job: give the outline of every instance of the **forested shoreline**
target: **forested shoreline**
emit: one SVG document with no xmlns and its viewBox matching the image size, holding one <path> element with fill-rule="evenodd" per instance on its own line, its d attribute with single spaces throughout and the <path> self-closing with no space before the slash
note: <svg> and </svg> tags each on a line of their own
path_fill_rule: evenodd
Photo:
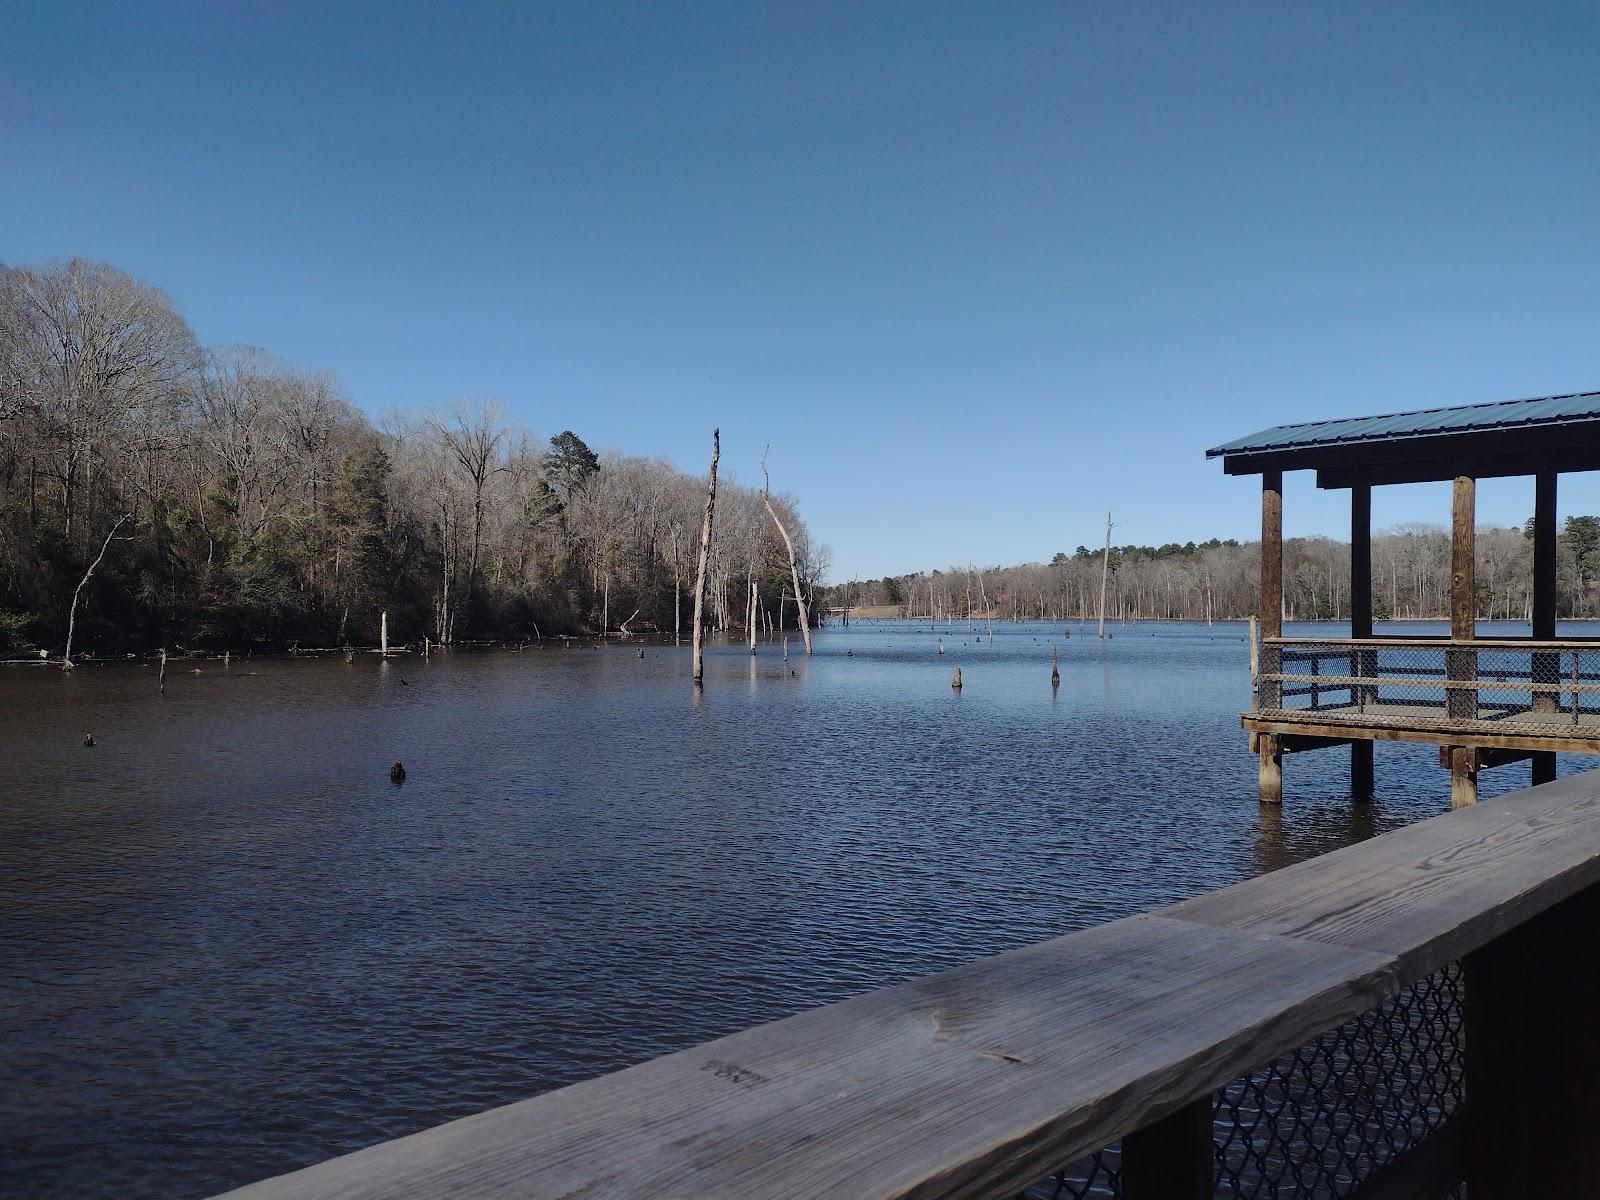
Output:
<svg viewBox="0 0 1600 1200">
<path fill-rule="evenodd" d="M 376 644 L 384 612 L 391 642 L 519 640 L 558 634 L 689 630 L 705 480 L 659 460 L 596 451 L 570 429 L 545 440 L 508 421 L 495 402 L 457 400 L 417 415 L 392 412 L 376 422 L 350 403 L 332 373 L 295 367 L 253 347 L 202 348 L 165 293 L 113 266 L 77 260 L 0 271 L 0 652 L 64 652 L 105 654 L 170 649 L 265 650 Z M 707 623 L 724 629 L 747 625 L 752 582 L 759 624 L 795 627 L 788 555 L 757 490 L 723 481 L 708 564 Z M 771 497 L 793 540 L 802 588 L 809 592 L 826 571 L 826 550 L 813 540 L 787 496 Z"/>
<path fill-rule="evenodd" d="M 994 567 L 967 566 L 837 584 L 820 597 L 826 606 L 890 606 L 908 615 L 962 615 L 969 611 L 1021 618 L 1092 619 L 1099 613 L 1103 550 L 1079 545 L 1073 554 L 1057 553 L 1050 562 Z M 1202 543 L 1112 546 L 1106 576 L 1107 618 L 1209 620 L 1247 617 L 1257 612 L 1260 544 L 1215 539 Z M 1411 522 L 1372 537 L 1373 609 L 1377 620 L 1449 618 L 1450 536 L 1445 527 Z M 1349 544 L 1329 537 L 1287 538 L 1284 544 L 1284 613 L 1289 620 L 1349 620 Z M 1480 526 L 1476 532 L 1477 611 L 1481 619 L 1526 620 L 1532 605 L 1532 527 Z M 1600 517 L 1569 516 L 1558 538 L 1558 616 L 1571 618 L 1600 616 Z"/>
</svg>

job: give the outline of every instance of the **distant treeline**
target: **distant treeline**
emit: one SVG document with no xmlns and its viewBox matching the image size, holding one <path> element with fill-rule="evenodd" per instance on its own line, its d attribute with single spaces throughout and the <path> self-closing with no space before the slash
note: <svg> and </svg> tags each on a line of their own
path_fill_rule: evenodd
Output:
<svg viewBox="0 0 1600 1200">
<path fill-rule="evenodd" d="M 1098 611 L 1102 566 L 1102 550 L 1079 545 L 1073 554 L 1057 553 L 1049 563 L 996 567 L 959 567 L 835 585 L 821 599 L 830 609 L 848 604 L 896 606 L 909 615 L 960 615 L 988 610 L 1002 617 L 1094 618 Z M 1105 603 L 1108 616 L 1117 619 L 1220 619 L 1257 613 L 1260 544 L 1214 539 L 1203 543 L 1112 547 Z M 1372 542 L 1373 608 L 1377 619 L 1435 618 L 1449 613 L 1450 537 L 1446 527 L 1407 523 L 1374 535 Z M 1284 606 L 1289 620 L 1345 620 L 1350 616 L 1348 543 L 1323 537 L 1287 539 L 1284 546 Z M 1530 611 L 1533 548 L 1530 521 L 1524 528 L 1480 527 L 1476 536 L 1477 607 L 1480 618 L 1526 620 Z M 1569 517 L 1558 539 L 1558 614 L 1570 618 L 1600 615 L 1600 518 Z"/>
<path fill-rule="evenodd" d="M 559 632 L 688 628 L 706 482 L 664 462 L 595 452 L 570 430 L 543 442 L 505 421 L 494 404 L 458 402 L 413 418 L 397 413 L 375 427 L 326 372 L 297 369 L 253 348 L 202 349 L 165 294 L 111 266 L 77 260 L 0 270 L 0 647 L 63 648 L 77 595 L 74 647 L 109 652 L 171 646 L 242 649 L 375 644 L 383 611 L 394 642 L 527 638 Z M 756 492 L 727 482 L 719 490 L 709 573 L 709 622 L 722 627 L 745 623 L 750 579 L 759 587 L 758 621 L 794 623 L 787 557 Z M 786 499 L 773 498 L 795 539 L 803 588 L 821 576 L 827 562 Z"/>
</svg>

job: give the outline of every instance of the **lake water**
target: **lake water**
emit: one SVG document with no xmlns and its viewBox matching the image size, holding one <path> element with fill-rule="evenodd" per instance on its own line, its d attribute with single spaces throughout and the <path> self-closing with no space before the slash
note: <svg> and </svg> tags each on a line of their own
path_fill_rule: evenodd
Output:
<svg viewBox="0 0 1600 1200">
<path fill-rule="evenodd" d="M 883 623 L 819 632 L 814 658 L 713 647 L 702 697 L 689 687 L 687 647 L 546 647 L 381 659 L 174 663 L 161 698 L 153 665 L 0 669 L 0 1192 L 10 1196 L 199 1197 L 861 991 L 1222 886 L 1447 808 L 1448 779 L 1432 746 L 1378 745 L 1376 802 L 1350 803 L 1347 755 L 1334 751 L 1288 758 L 1283 812 L 1261 810 L 1237 714 L 1249 700 L 1243 625 L 1117 625 L 1105 644 L 1076 624 L 995 625 L 992 643 L 960 628 Z M 1484 773 L 1485 796 L 1527 784 L 1525 765 Z M 1049 687 L 1050 640 L 1060 652 L 1061 688 Z M 387 774 L 397 758 L 408 772 L 398 788 Z"/>
</svg>

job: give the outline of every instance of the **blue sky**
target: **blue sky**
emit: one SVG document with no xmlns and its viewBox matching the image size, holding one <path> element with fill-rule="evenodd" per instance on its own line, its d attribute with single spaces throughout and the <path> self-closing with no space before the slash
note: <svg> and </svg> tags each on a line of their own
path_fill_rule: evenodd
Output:
<svg viewBox="0 0 1600 1200">
<path fill-rule="evenodd" d="M 774 475 L 834 552 L 835 577 L 1039 558 L 1095 540 L 1108 507 L 1122 543 L 1255 535 L 1257 490 L 1202 459 L 1205 447 L 1279 422 L 1600 388 L 1600 5 L 1583 3 L 609 5 L 81 4 L 0 1 L 0 260 L 25 263 L 77 254 L 116 263 L 168 290 L 206 344 L 251 343 L 335 373 L 369 412 L 492 395 L 542 436 L 571 427 L 592 443 L 703 470 L 710 426 L 721 425 L 725 466 L 751 481 L 766 442 Z M 1346 498 L 1290 477 L 1286 531 L 1345 533 Z M 1442 488 L 1380 490 L 1377 523 L 1446 517 Z M 1480 518 L 1519 522 L 1531 508 L 1531 483 L 1484 484 Z M 1600 511 L 1592 475 L 1566 486 L 1564 511 Z"/>
</svg>

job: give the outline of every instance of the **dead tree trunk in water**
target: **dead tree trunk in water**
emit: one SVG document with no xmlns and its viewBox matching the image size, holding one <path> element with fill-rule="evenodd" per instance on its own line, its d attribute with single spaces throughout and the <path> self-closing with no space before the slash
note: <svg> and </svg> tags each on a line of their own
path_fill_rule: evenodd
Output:
<svg viewBox="0 0 1600 1200">
<path fill-rule="evenodd" d="M 1108 511 L 1107 516 L 1101 587 L 1100 592 L 1098 637 L 1104 639 L 1106 593 L 1109 564 L 1110 542 L 1112 526 L 1111 515 Z"/>
<path fill-rule="evenodd" d="M 778 516 L 770 500 L 770 481 L 765 463 L 765 450 L 761 462 L 764 480 L 763 501 L 769 515 L 774 522 L 786 547 L 797 606 L 798 618 L 807 656 L 812 655 L 812 646 L 807 608 L 801 589 L 796 558 L 791 538 L 785 526 Z"/>
<path fill-rule="evenodd" d="M 116 522 L 107 534 L 97 555 L 89 565 L 73 593 L 69 609 L 69 621 L 63 659 L 63 670 L 72 670 L 74 665 L 71 660 L 72 644 L 75 630 L 76 612 L 82 591 L 105 556 L 111 541 L 131 514 L 123 514 Z"/>
<path fill-rule="evenodd" d="M 679 642 L 681 635 L 681 525 L 675 521 L 671 528 L 671 532 L 674 556 L 674 629 L 675 645 Z"/>
<path fill-rule="evenodd" d="M 749 652 L 753 657 L 757 652 L 757 608 L 758 592 L 756 583 L 753 573 L 748 579 L 747 627 L 748 633 Z"/>
<path fill-rule="evenodd" d="M 714 429 L 708 480 L 708 491 L 703 520 L 696 581 L 692 638 L 692 679 L 697 686 L 703 683 L 702 626 L 709 548 L 713 529 L 717 479 L 717 470 L 720 453 L 720 430 Z"/>
</svg>

